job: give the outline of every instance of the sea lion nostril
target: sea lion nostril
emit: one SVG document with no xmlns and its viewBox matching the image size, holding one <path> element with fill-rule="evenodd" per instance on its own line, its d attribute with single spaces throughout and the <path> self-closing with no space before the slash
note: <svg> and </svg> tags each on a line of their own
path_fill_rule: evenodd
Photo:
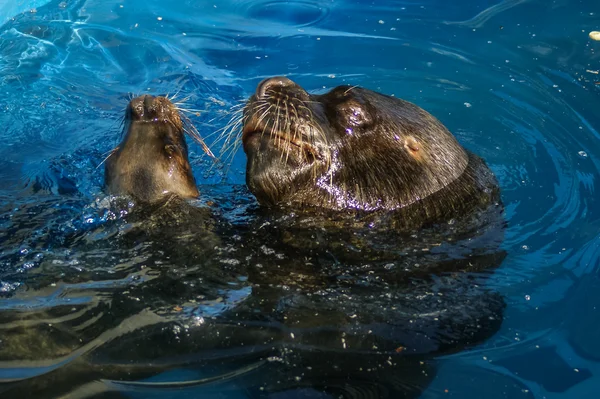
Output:
<svg viewBox="0 0 600 399">
<path fill-rule="evenodd" d="M 295 85 L 293 81 L 285 77 L 275 77 L 266 79 L 259 83 L 256 90 L 256 96 L 259 98 L 263 98 L 266 96 L 266 92 L 271 89 L 281 88 L 286 87 L 291 87 Z"/>
</svg>

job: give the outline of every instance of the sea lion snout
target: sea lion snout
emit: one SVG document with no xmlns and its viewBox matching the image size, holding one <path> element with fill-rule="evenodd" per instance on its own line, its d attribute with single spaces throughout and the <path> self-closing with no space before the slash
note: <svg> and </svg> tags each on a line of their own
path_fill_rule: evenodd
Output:
<svg viewBox="0 0 600 399">
<path fill-rule="evenodd" d="M 173 105 L 164 97 L 157 97 L 150 95 L 142 95 L 131 100 L 128 107 L 128 115 L 131 121 L 157 121 L 173 119 L 177 120 L 178 118 L 174 118 Z"/>
<path fill-rule="evenodd" d="M 287 89 L 294 88 L 300 88 L 296 83 L 286 77 L 280 76 L 265 79 L 257 85 L 256 94 L 257 99 L 263 99 L 268 97 L 269 91 L 274 92 L 283 91 Z"/>
</svg>

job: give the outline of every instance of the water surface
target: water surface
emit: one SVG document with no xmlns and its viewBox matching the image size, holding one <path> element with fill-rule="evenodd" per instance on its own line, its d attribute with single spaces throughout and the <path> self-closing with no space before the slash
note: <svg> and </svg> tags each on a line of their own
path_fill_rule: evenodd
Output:
<svg viewBox="0 0 600 399">
<path fill-rule="evenodd" d="M 355 397 L 383 396 L 392 389 L 426 397 L 593 398 L 600 389 L 598 242 L 600 211 L 594 184 L 600 170 L 599 121 L 600 43 L 589 39 L 588 32 L 600 29 L 600 6 L 594 1 L 358 1 L 111 1 L 52 1 L 6 19 L 0 30 L 0 121 L 4 128 L 0 134 L 0 373 L 2 397 L 16 397 L 16 392 L 45 392 L 46 396 L 91 397 L 101 392 L 116 397 L 178 397 L 191 394 L 207 397 L 329 397 L 352 391 Z M 203 197 L 188 208 L 160 217 L 102 193 L 103 168 L 98 166 L 120 138 L 122 113 L 131 94 L 170 94 L 185 100 L 189 116 L 210 143 L 227 124 L 231 109 L 251 94 L 260 79 L 284 74 L 315 93 L 343 84 L 358 85 L 413 101 L 439 118 L 468 149 L 484 157 L 500 181 L 507 225 L 498 258 L 480 260 L 494 269 L 457 279 L 417 280 L 411 290 L 377 272 L 415 260 L 402 252 L 393 260 L 332 257 L 317 250 L 281 245 L 264 231 L 255 201 L 244 187 L 244 154 L 238 150 L 229 169 L 217 167 L 190 141 L 191 161 Z M 374 356 L 370 340 L 352 342 L 347 336 L 367 337 L 365 330 L 345 330 L 348 320 L 361 328 L 377 322 L 396 320 L 394 334 L 404 333 L 408 343 L 420 327 L 434 329 L 432 346 L 414 342 L 415 354 L 389 359 L 390 355 Z M 435 346 L 446 339 L 434 334 L 444 330 L 425 309 L 451 314 L 448 319 L 471 327 L 501 312 L 501 322 L 483 326 L 484 336 L 468 344 L 460 333 L 453 351 Z M 327 377 L 336 363 L 357 368 L 357 384 L 349 385 Z M 432 293 L 446 292 L 449 299 L 428 302 Z M 382 343 L 390 330 L 383 328 L 375 333 Z M 455 256 L 458 245 L 438 256 Z M 314 316 L 328 308 L 332 314 Z"/>
</svg>

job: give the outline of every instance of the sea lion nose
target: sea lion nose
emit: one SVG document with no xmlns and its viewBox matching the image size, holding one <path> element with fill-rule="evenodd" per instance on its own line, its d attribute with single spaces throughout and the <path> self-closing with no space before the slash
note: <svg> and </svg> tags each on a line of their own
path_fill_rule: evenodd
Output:
<svg viewBox="0 0 600 399">
<path fill-rule="evenodd" d="M 282 88 L 295 86 L 296 84 L 291 80 L 282 76 L 276 77 L 268 78 L 259 83 L 256 90 L 256 94 L 257 98 L 264 98 L 268 90 L 280 89 Z"/>
<path fill-rule="evenodd" d="M 146 113 L 150 111 L 152 109 L 154 97 L 150 95 L 144 95 L 143 98 L 143 104 L 145 112 Z"/>
</svg>

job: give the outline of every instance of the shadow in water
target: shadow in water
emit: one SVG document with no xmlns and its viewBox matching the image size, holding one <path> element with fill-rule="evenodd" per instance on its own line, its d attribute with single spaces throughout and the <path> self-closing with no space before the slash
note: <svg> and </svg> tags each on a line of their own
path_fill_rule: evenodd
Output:
<svg viewBox="0 0 600 399">
<path fill-rule="evenodd" d="M 114 215 L 86 229 L 67 230 L 59 241 L 69 251 L 67 258 L 56 248 L 23 283 L 27 290 L 6 298 L 0 313 L 1 344 L 0 355 L 1 397 L 179 397 L 187 393 L 209 397 L 261 397 L 284 398 L 311 397 L 418 397 L 436 375 L 436 356 L 459 351 L 486 340 L 499 329 L 505 304 L 501 296 L 485 286 L 487 277 L 505 258 L 500 246 L 505 226 L 500 203 L 475 213 L 472 217 L 414 231 L 395 231 L 384 218 L 362 223 L 357 218 L 332 220 L 324 216 L 267 213 L 247 205 L 244 220 L 228 220 L 227 211 L 196 202 L 174 200 L 147 209 L 117 199 L 97 207 L 96 213 Z M 216 203 L 236 204 L 217 198 Z"/>
</svg>

